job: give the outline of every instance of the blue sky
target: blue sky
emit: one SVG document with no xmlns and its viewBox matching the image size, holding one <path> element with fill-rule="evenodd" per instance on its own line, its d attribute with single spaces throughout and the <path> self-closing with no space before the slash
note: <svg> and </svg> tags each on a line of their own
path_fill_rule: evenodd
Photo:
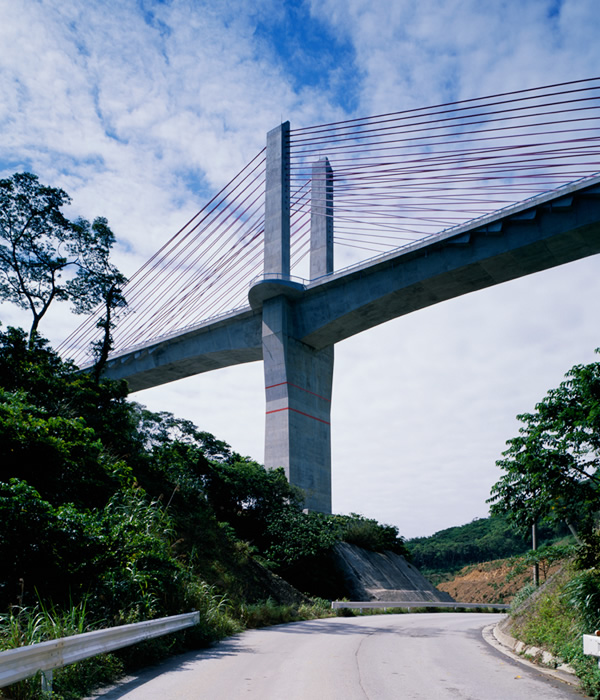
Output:
<svg viewBox="0 0 600 700">
<path fill-rule="evenodd" d="M 66 189 L 73 199 L 69 216 L 106 216 L 120 241 L 115 261 L 129 275 L 264 146 L 266 132 L 287 118 L 296 127 L 416 107 L 600 75 L 600 14 L 596 0 L 324 0 L 284 2 L 274 0 L 135 2 L 131 0 L 0 0 L 0 176 L 27 169 L 37 173 L 43 182 Z M 531 409 L 574 363 L 592 360 L 600 339 L 597 308 L 600 289 L 597 259 L 593 258 L 440 305 L 387 324 L 337 346 L 333 411 L 333 501 L 336 512 L 358 512 L 397 525 L 406 536 L 421 535 L 487 515 L 486 497 L 499 472 L 493 464 L 518 426 L 514 415 Z M 262 460 L 264 404 L 262 366 L 258 363 L 190 379 L 133 397 L 155 410 L 170 410 L 229 442 L 238 451 Z M 41 330 L 58 343 L 78 320 L 59 308 Z M 5 324 L 21 321 L 17 310 L 4 305 L 0 317 Z"/>
</svg>

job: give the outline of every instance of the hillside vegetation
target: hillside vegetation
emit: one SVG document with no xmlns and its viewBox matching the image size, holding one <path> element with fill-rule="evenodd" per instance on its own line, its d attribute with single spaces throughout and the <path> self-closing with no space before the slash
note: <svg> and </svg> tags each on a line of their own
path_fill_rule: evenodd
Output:
<svg viewBox="0 0 600 700">
<path fill-rule="evenodd" d="M 549 652 L 556 658 L 556 663 L 567 662 L 575 671 L 585 692 L 596 699 L 600 698 L 600 671 L 597 664 L 597 659 L 583 655 L 582 634 L 593 634 L 600 620 L 600 578 L 598 570 L 586 568 L 585 558 L 580 555 L 564 563 L 543 585 L 537 588 L 530 583 L 523 587 L 512 603 L 506 629 L 517 639 L 527 644 Z"/>
<path fill-rule="evenodd" d="M 465 525 L 448 528 L 427 537 L 413 538 L 406 541 L 406 545 L 411 555 L 413 564 L 435 585 L 450 580 L 465 566 L 507 558 L 522 554 L 531 549 L 531 536 L 515 526 L 504 515 L 495 515 L 487 518 L 476 519 Z M 551 526 L 540 526 L 538 530 L 538 541 L 540 545 L 550 545 L 560 540 L 567 532 L 566 527 L 559 524 Z"/>
<path fill-rule="evenodd" d="M 10 329 L 0 335 L 0 518 L 3 524 L 0 550 L 0 650 L 86 630 L 197 610 L 201 611 L 201 625 L 175 638 L 164 638 L 55 675 L 56 697 L 75 697 L 129 665 L 150 662 L 171 650 L 206 644 L 246 627 L 324 614 L 329 604 L 311 601 L 305 594 L 323 598 L 345 596 L 344 582 L 333 565 L 332 548 L 342 540 L 372 549 L 407 553 L 396 528 L 357 515 L 331 516 L 303 512 L 302 492 L 289 484 L 282 469 L 269 471 L 191 423 L 166 413 L 154 413 L 127 399 L 126 384 L 99 380 L 64 362 L 37 334 L 30 342 L 22 330 Z M 37 697 L 40 682 L 31 681 L 9 691 L 12 698 Z"/>
<path fill-rule="evenodd" d="M 513 599 L 509 626 L 515 637 L 525 643 L 545 650 L 571 664 L 581 679 L 584 689 L 596 698 L 600 698 L 600 674 L 595 659 L 583 657 L 581 636 L 600 628 L 600 532 L 598 516 L 598 490 L 600 486 L 600 362 L 573 366 L 558 387 L 549 390 L 532 412 L 516 416 L 521 424 L 516 437 L 511 438 L 497 463 L 503 473 L 491 490 L 490 499 L 492 518 L 407 543 L 417 565 L 422 565 L 434 580 L 454 579 L 438 585 L 457 597 L 478 596 L 479 601 Z M 534 552 L 525 552 L 499 562 L 497 558 L 511 548 L 513 556 L 528 545 L 517 533 L 528 533 L 535 522 L 546 545 Z M 532 582 L 526 583 L 526 569 L 537 563 L 548 578 L 539 588 Z M 558 543 L 552 541 L 568 531 L 571 539 Z M 472 564 L 456 577 L 454 566 Z M 520 575 L 524 584 L 518 592 L 514 589 Z M 483 564 L 483 559 L 497 559 Z"/>
</svg>

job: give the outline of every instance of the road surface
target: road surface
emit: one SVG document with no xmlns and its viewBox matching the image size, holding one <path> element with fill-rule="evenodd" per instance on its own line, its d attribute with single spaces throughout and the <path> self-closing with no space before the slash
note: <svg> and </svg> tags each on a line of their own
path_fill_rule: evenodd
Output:
<svg viewBox="0 0 600 700">
<path fill-rule="evenodd" d="M 210 649 L 180 656 L 93 697 L 105 700 L 189 700 L 196 699 L 219 700 L 522 700 L 583 698 L 578 690 L 506 657 L 483 640 L 482 628 L 502 618 L 497 614 L 461 613 L 426 613 L 315 620 L 250 631 L 224 641 Z"/>
</svg>

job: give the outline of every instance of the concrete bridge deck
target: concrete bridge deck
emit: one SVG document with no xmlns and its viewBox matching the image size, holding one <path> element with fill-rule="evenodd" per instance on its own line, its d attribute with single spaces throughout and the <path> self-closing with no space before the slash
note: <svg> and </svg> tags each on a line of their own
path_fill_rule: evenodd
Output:
<svg viewBox="0 0 600 700">
<path fill-rule="evenodd" d="M 282 296 L 289 300 L 291 333 L 305 345 L 319 350 L 389 320 L 455 297 L 595 254 L 600 253 L 600 179 L 597 175 L 525 201 L 359 265 L 327 275 L 305 284 L 268 274 L 249 290 L 250 306 L 220 318 L 120 354 L 109 361 L 106 375 L 114 379 L 127 379 L 132 392 L 223 367 L 263 359 L 262 330 L 262 304 L 269 299 Z"/>
</svg>

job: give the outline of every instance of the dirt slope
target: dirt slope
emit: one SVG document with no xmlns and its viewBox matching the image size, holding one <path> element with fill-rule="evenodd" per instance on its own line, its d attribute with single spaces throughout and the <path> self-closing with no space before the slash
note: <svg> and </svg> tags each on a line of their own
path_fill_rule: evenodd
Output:
<svg viewBox="0 0 600 700">
<path fill-rule="evenodd" d="M 528 570 L 515 576 L 507 582 L 507 577 L 511 572 L 514 564 L 510 565 L 509 560 L 498 560 L 469 566 L 461 570 L 453 580 L 437 584 L 437 588 L 450 594 L 454 600 L 461 602 L 482 603 L 510 603 L 514 596 L 524 585 L 532 580 L 532 571 Z M 547 571 L 540 574 L 542 580 L 560 568 L 560 564 L 555 564 Z"/>
</svg>

